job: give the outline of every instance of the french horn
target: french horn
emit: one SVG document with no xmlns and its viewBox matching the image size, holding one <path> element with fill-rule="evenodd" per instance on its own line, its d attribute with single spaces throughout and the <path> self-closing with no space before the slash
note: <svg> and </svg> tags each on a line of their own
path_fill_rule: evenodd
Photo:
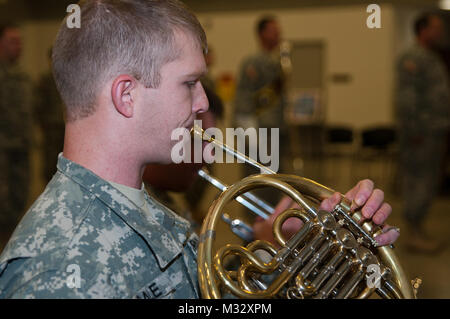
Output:
<svg viewBox="0 0 450 319">
<path fill-rule="evenodd" d="M 239 298 L 286 298 L 293 299 L 316 298 L 368 298 L 375 294 L 383 298 L 416 298 L 416 290 L 420 283 L 420 278 L 413 281 L 408 280 L 392 246 L 378 246 L 374 238 L 383 231 L 370 220 L 364 220 L 360 211 L 352 211 L 350 201 L 343 196 L 339 204 L 330 212 L 317 209 L 319 203 L 334 194 L 335 191 L 307 178 L 284 174 L 276 174 L 268 168 L 205 133 L 201 128 L 195 126 L 192 130 L 194 137 L 208 142 L 241 160 L 260 169 L 262 174 L 249 176 L 229 186 L 208 174 L 206 170 L 200 170 L 199 175 L 223 191 L 211 205 L 202 225 L 198 250 L 198 277 L 202 297 L 208 299 L 218 299 L 231 294 Z M 255 197 L 250 191 L 262 187 L 272 187 L 291 197 L 301 208 L 290 208 L 280 214 L 273 223 L 273 232 L 277 245 L 261 240 L 253 240 L 251 227 L 225 213 L 224 209 L 231 201 L 236 200 L 265 219 L 274 209 L 261 199 Z M 232 231 L 244 240 L 247 245 L 228 244 L 215 250 L 215 240 L 218 223 L 224 221 L 230 224 Z M 289 218 L 299 218 L 304 224 L 292 238 L 284 238 L 281 230 L 284 222 Z M 238 263 L 231 267 L 226 263 L 229 256 L 234 256 Z"/>
</svg>

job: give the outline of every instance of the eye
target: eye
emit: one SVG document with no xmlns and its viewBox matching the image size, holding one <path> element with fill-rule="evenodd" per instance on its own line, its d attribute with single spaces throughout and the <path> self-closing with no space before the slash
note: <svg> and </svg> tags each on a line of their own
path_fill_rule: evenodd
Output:
<svg viewBox="0 0 450 319">
<path fill-rule="evenodd" d="M 190 88 L 192 88 L 197 84 L 198 80 L 193 80 L 195 81 L 190 81 L 186 82 L 186 85 Z"/>
</svg>

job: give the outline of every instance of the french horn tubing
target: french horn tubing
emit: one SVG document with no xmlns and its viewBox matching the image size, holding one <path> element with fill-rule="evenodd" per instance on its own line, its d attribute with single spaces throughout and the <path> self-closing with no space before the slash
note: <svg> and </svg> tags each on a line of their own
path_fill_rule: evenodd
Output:
<svg viewBox="0 0 450 319">
<path fill-rule="evenodd" d="M 312 180 L 294 175 L 277 174 L 261 164 L 208 135 L 199 127 L 195 126 L 191 131 L 194 137 L 213 144 L 229 154 L 261 170 L 262 174 L 249 176 L 229 186 L 210 175 L 203 168 L 198 174 L 223 192 L 211 205 L 202 225 L 198 250 L 198 274 L 200 290 L 203 298 L 214 299 L 225 297 L 231 294 L 239 298 L 288 298 L 293 299 L 316 298 L 369 298 L 375 293 L 383 298 L 416 298 L 416 289 L 420 283 L 420 279 L 409 281 L 392 246 L 378 246 L 375 237 L 383 231 L 370 220 L 363 220 L 361 211 L 352 211 L 350 201 L 342 195 L 341 202 L 330 212 L 317 209 L 311 202 L 318 204 L 336 192 Z M 273 232 L 277 245 L 265 241 L 253 239 L 252 227 L 224 212 L 226 205 L 235 199 L 257 215 L 267 219 L 274 209 L 264 201 L 255 197 L 250 191 L 262 187 L 273 187 L 293 199 L 301 207 L 288 209 L 277 216 L 273 224 Z M 213 252 L 218 222 L 227 222 L 234 233 L 244 240 L 245 245 L 227 244 Z M 291 217 L 302 219 L 303 225 L 297 233 L 290 238 L 284 238 L 281 230 L 284 222 Z M 237 256 L 238 264 L 231 267 L 227 264 L 229 256 Z"/>
</svg>

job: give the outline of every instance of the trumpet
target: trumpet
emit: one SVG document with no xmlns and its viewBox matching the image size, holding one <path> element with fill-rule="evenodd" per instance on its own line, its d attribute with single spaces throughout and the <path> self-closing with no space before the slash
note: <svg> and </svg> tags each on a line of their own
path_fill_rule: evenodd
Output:
<svg viewBox="0 0 450 319">
<path fill-rule="evenodd" d="M 228 185 L 213 177 L 204 169 L 199 171 L 200 176 L 222 191 L 211 205 L 202 225 L 198 250 L 198 274 L 200 290 L 203 298 L 219 298 L 230 293 L 240 298 L 284 298 L 293 299 L 316 298 L 368 298 L 375 294 L 383 298 L 415 298 L 420 279 L 408 280 L 392 246 L 378 246 L 375 237 L 383 231 L 370 220 L 364 220 L 361 211 L 351 211 L 351 202 L 342 195 L 340 203 L 330 212 L 317 209 L 320 202 L 332 195 L 335 191 L 312 180 L 294 175 L 277 174 L 261 164 L 208 135 L 200 128 L 196 126 L 190 131 L 194 137 L 213 144 L 227 153 L 259 169 L 262 174 L 248 176 L 232 185 Z M 273 233 L 277 245 L 261 240 L 255 240 L 250 226 L 224 212 L 226 205 L 235 200 L 257 215 L 267 219 L 275 209 L 264 201 L 254 196 L 250 191 L 262 187 L 272 187 L 291 197 L 300 208 L 290 208 L 278 215 L 273 224 Z M 230 225 L 231 231 L 245 241 L 245 245 L 228 244 L 215 250 L 215 241 L 217 225 L 222 221 Z M 281 230 L 285 221 L 292 217 L 300 219 L 303 223 L 301 229 L 290 238 L 285 238 Z M 239 264 L 227 268 L 227 260 L 232 256 L 238 256 Z"/>
</svg>

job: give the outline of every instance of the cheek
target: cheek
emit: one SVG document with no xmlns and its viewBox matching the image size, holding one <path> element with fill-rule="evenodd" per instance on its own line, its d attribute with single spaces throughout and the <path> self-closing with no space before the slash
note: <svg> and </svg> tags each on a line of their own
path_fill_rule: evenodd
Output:
<svg viewBox="0 0 450 319">
<path fill-rule="evenodd" d="M 189 88 L 185 88 L 183 89 L 178 89 L 178 92 L 173 92 L 173 98 L 170 104 L 170 113 L 176 118 L 183 122 L 188 118 L 189 118 L 192 112 L 192 108 L 193 94 Z"/>
<path fill-rule="evenodd" d="M 183 109 L 187 109 L 190 111 L 192 107 L 193 95 L 193 93 L 191 89 L 187 88 L 185 89 L 184 89 L 181 95 L 180 104 L 183 105 Z"/>
<path fill-rule="evenodd" d="M 182 88 L 175 86 L 171 88 L 168 88 L 154 99 L 155 103 L 148 104 L 147 106 L 153 109 L 146 114 L 146 121 L 144 121 L 143 126 L 147 125 L 147 133 L 149 130 L 148 126 L 152 126 L 150 130 L 154 136 L 159 142 L 161 148 L 172 148 L 178 141 L 171 141 L 171 135 L 174 129 L 186 125 L 186 121 L 190 118 L 192 111 L 191 105 L 192 97 L 190 90 L 187 88 Z"/>
</svg>

